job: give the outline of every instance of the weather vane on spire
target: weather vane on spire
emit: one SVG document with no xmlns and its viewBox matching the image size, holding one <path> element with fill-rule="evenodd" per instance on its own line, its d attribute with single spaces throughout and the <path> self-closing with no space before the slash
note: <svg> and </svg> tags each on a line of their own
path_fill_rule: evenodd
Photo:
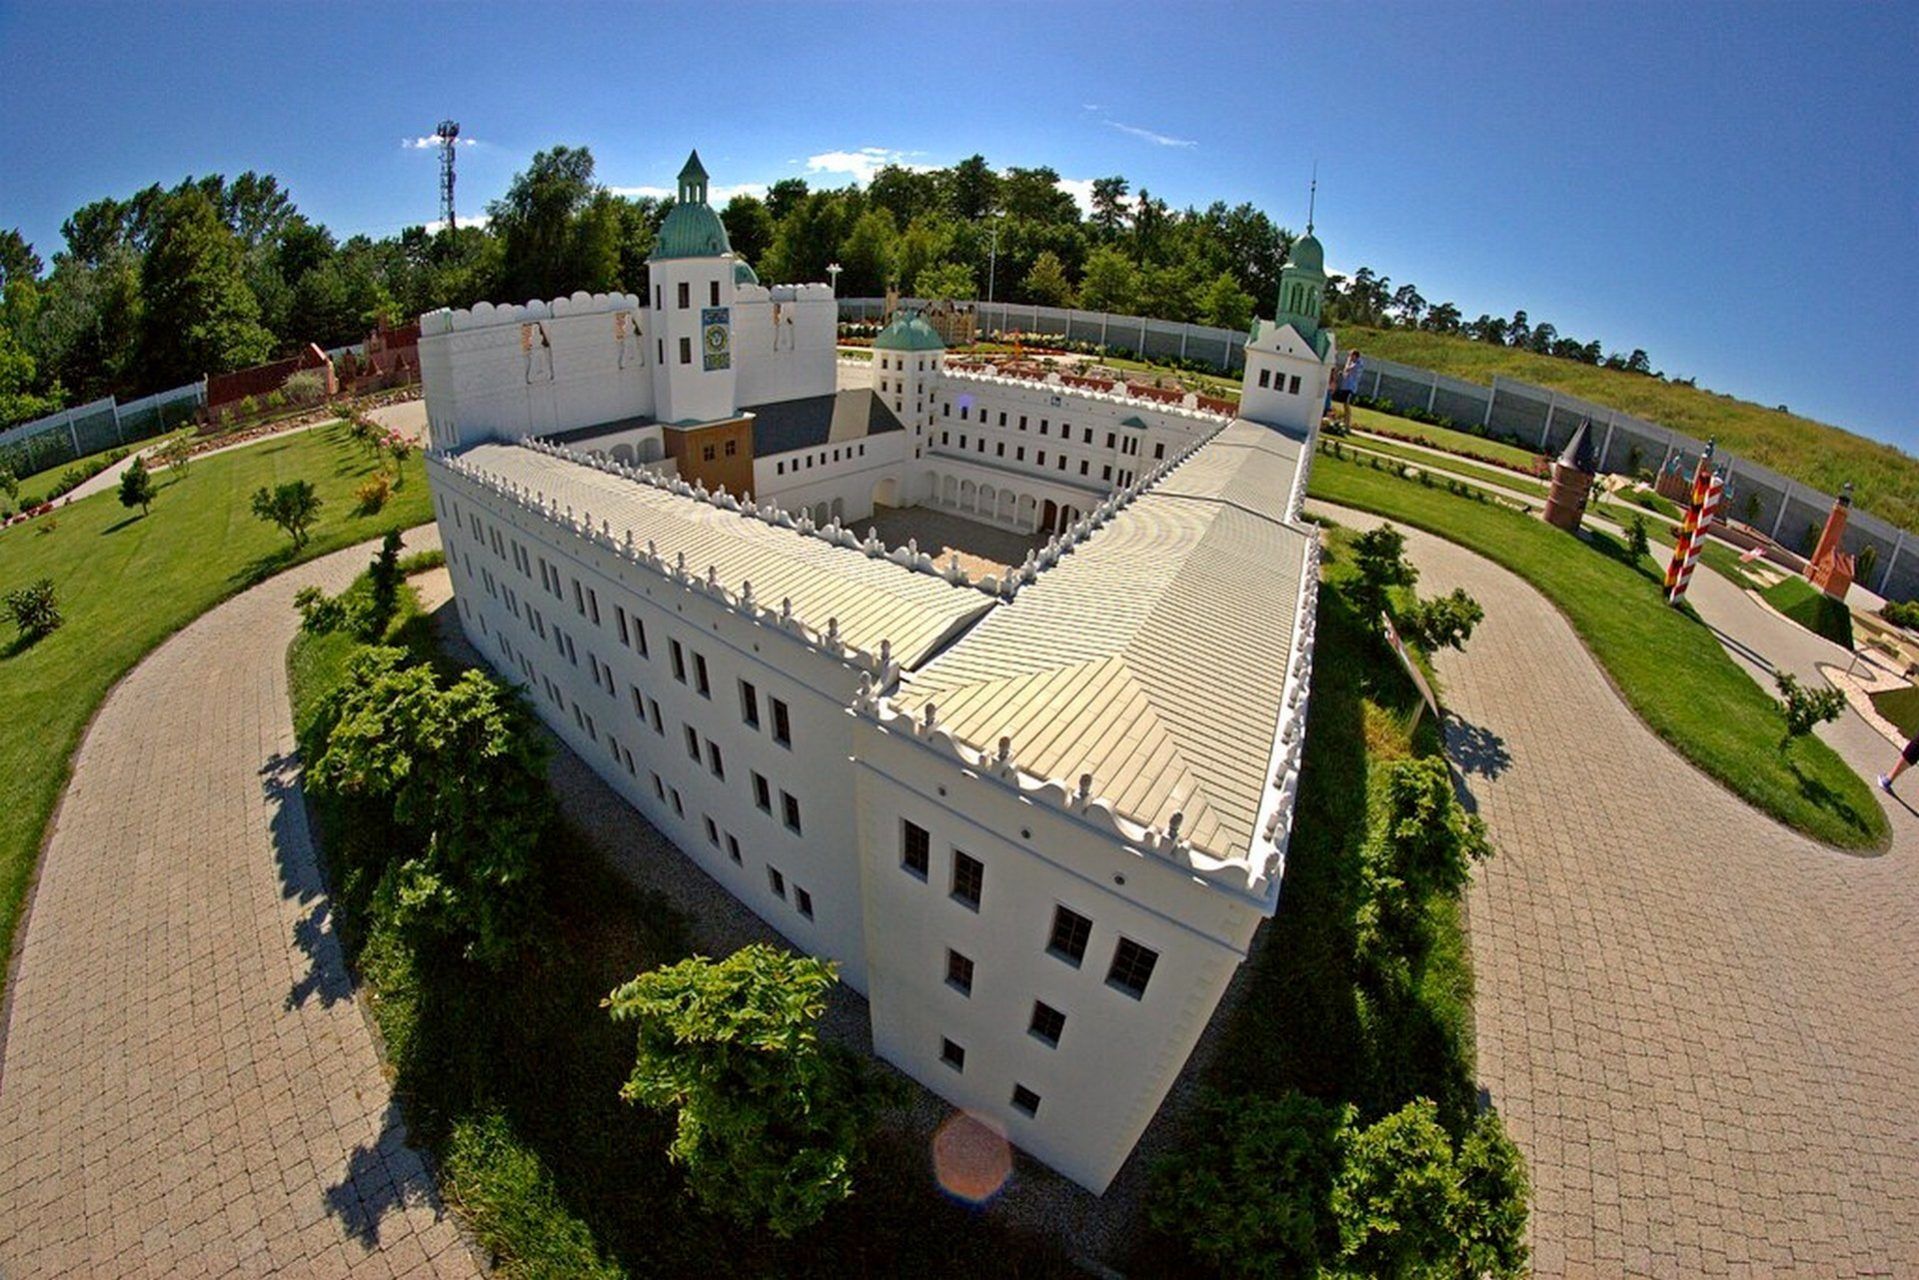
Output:
<svg viewBox="0 0 1919 1280">
<path fill-rule="evenodd" d="M 1306 227 L 1307 233 L 1311 235 L 1314 229 L 1314 213 L 1316 202 L 1316 174 L 1317 164 L 1316 159 L 1313 163 L 1311 183 L 1309 189 L 1309 215 Z"/>
</svg>

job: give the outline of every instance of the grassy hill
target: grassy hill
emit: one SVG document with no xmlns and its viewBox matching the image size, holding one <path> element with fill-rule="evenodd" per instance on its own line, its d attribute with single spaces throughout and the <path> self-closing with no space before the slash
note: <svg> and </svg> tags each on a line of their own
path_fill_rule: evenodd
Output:
<svg viewBox="0 0 1919 1280">
<path fill-rule="evenodd" d="M 1454 337 L 1417 331 L 1341 326 L 1340 345 L 1487 385 L 1497 375 L 1549 387 L 1677 429 L 1700 439 L 1716 437 L 1722 447 L 1827 493 L 1836 493 L 1845 480 L 1853 480 L 1859 506 L 1900 527 L 1919 532 L 1919 460 L 1904 451 L 1827 424 L 1692 387 Z"/>
</svg>

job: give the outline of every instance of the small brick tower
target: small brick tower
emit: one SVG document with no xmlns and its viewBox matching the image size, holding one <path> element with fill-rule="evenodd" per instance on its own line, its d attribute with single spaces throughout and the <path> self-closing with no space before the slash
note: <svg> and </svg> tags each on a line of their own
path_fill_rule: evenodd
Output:
<svg viewBox="0 0 1919 1280">
<path fill-rule="evenodd" d="M 1843 534 L 1848 521 L 1851 502 L 1852 483 L 1847 481 L 1835 501 L 1813 553 L 1807 564 L 1805 576 L 1810 583 L 1828 596 L 1841 601 L 1845 600 L 1855 572 L 1855 557 L 1841 549 Z"/>
<path fill-rule="evenodd" d="M 1543 518 L 1549 523 L 1568 532 L 1576 531 L 1580 525 L 1597 469 L 1597 461 L 1591 449 L 1589 420 L 1582 420 L 1562 452 L 1552 465 L 1551 483 Z"/>
</svg>

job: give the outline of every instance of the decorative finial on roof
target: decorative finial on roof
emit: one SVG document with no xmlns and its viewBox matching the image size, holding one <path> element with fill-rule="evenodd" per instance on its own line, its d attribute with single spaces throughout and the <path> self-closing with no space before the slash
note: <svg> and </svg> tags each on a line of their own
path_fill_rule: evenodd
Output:
<svg viewBox="0 0 1919 1280">
<path fill-rule="evenodd" d="M 1314 216 L 1316 204 L 1316 175 L 1317 163 L 1315 158 L 1313 165 L 1311 182 L 1309 188 L 1309 214 L 1306 228 L 1308 236 L 1314 233 Z"/>
</svg>

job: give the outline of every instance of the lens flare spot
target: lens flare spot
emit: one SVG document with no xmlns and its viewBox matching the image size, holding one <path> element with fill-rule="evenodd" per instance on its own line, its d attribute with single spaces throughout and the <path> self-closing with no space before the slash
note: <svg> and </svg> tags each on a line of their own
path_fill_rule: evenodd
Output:
<svg viewBox="0 0 1919 1280">
<path fill-rule="evenodd" d="M 936 1176 L 943 1190 L 955 1197 L 974 1204 L 984 1203 L 1002 1189 L 1010 1175 L 1012 1167 L 1012 1150 L 1002 1131 L 988 1118 L 961 1110 L 941 1124 L 933 1139 L 933 1157 Z"/>
</svg>

